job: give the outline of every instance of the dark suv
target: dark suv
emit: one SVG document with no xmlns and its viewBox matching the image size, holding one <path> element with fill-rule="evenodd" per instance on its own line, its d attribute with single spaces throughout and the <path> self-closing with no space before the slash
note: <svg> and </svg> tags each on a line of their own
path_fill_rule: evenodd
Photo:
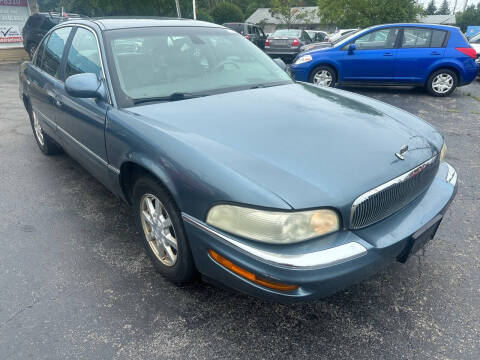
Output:
<svg viewBox="0 0 480 360">
<path fill-rule="evenodd" d="M 22 31 L 22 35 L 24 47 L 31 59 L 32 59 L 38 45 L 47 32 L 56 25 L 63 21 L 69 20 L 73 18 L 80 18 L 81 16 L 77 14 L 68 14 L 68 16 L 62 16 L 62 14 L 57 12 L 38 12 L 29 17 Z"/>
<path fill-rule="evenodd" d="M 262 28 L 254 24 L 250 23 L 226 23 L 222 25 L 227 27 L 239 33 L 259 47 L 259 48 L 264 49 L 265 45 L 266 36 L 264 33 Z"/>
</svg>

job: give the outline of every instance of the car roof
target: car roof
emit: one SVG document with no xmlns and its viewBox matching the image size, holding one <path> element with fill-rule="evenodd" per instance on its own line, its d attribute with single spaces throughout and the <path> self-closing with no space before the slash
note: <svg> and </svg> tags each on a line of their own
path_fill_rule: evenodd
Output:
<svg viewBox="0 0 480 360">
<path fill-rule="evenodd" d="M 161 17 L 106 17 L 104 18 L 97 18 L 89 20 L 85 20 L 85 22 L 92 22 L 98 25 L 103 30 L 124 29 L 129 28 L 152 27 L 213 27 L 223 28 L 221 25 L 214 24 L 206 22 L 188 19 L 171 18 Z"/>
<path fill-rule="evenodd" d="M 447 25 L 434 24 L 416 23 L 391 23 L 389 24 L 376 25 L 365 29 L 365 30 L 386 27 L 394 26 L 411 27 L 436 28 L 438 29 L 451 30 L 456 29 L 459 27 Z"/>
</svg>

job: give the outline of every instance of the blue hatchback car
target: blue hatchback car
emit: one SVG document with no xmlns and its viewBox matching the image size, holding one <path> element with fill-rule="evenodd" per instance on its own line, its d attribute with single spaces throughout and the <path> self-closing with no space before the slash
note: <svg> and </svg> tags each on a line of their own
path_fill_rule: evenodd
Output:
<svg viewBox="0 0 480 360">
<path fill-rule="evenodd" d="M 156 269 L 169 280 L 179 283 L 189 281 L 198 273 L 208 280 L 261 298 L 284 301 L 306 301 L 331 294 L 374 273 L 390 262 L 405 260 L 432 239 L 455 193 L 457 178 L 456 170 L 445 161 L 446 147 L 442 134 L 421 119 L 384 103 L 345 91 L 295 82 L 265 53 L 238 33 L 220 26 L 198 20 L 122 19 L 71 20 L 52 29 L 41 42 L 32 61 L 21 65 L 19 94 L 29 115 L 34 137 L 40 150 L 48 156 L 64 149 L 111 191 L 131 205 L 143 244 Z"/>
<path fill-rule="evenodd" d="M 299 54 L 294 60 L 289 72 L 298 81 L 309 82 L 322 86 L 333 86 L 339 84 L 416 85 L 425 87 L 433 96 L 446 96 L 452 93 L 456 87 L 470 84 L 477 74 L 478 66 L 475 62 L 476 53 L 458 28 L 449 26 L 416 24 L 390 24 L 371 27 L 356 33 L 334 44 L 329 48 L 313 50 Z"/>
</svg>

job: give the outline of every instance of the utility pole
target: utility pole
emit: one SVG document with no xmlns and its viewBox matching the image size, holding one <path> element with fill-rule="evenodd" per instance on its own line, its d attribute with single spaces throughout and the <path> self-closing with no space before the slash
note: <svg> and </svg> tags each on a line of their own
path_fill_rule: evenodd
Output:
<svg viewBox="0 0 480 360">
<path fill-rule="evenodd" d="M 178 18 L 181 18 L 181 11 L 179 3 L 179 0 L 175 0 L 176 7 L 177 13 Z"/>
<path fill-rule="evenodd" d="M 193 19 L 195 20 L 197 19 L 196 14 L 196 0 L 192 0 L 193 4 Z"/>
</svg>

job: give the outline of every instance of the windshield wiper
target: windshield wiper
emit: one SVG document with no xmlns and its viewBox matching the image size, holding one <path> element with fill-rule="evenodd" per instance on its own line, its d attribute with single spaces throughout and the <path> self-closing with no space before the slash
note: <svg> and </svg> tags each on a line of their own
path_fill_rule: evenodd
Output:
<svg viewBox="0 0 480 360">
<path fill-rule="evenodd" d="M 176 92 L 167 96 L 159 97 L 155 97 L 141 98 L 133 99 L 134 104 L 137 105 L 142 103 L 153 102 L 167 102 L 176 101 L 201 97 L 208 96 L 208 94 L 198 94 L 183 92 Z"/>
<path fill-rule="evenodd" d="M 286 83 L 282 81 L 283 82 L 267 83 L 261 83 L 250 86 L 249 89 L 254 89 L 263 88 L 272 87 L 276 86 L 285 85 Z"/>
</svg>

